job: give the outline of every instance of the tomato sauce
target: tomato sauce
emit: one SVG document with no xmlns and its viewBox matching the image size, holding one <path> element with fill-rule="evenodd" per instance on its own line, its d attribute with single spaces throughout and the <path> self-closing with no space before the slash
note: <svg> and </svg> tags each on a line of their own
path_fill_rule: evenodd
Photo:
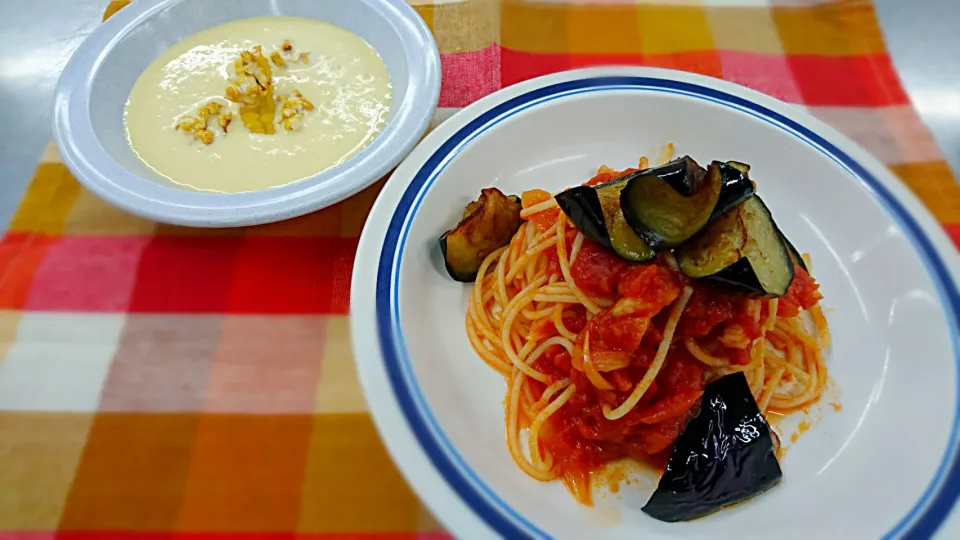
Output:
<svg viewBox="0 0 960 540">
<path fill-rule="evenodd" d="M 784 317 L 788 318 L 798 315 L 801 309 L 808 309 L 819 302 L 822 298 L 822 294 L 819 291 L 819 286 L 807 272 L 798 266 L 794 267 L 795 274 L 794 280 L 785 295 L 779 299 L 777 313 L 778 317 Z"/>
<path fill-rule="evenodd" d="M 707 376 L 706 366 L 690 355 L 683 342 L 691 338 L 712 354 L 723 356 L 738 364 L 749 363 L 749 349 L 726 347 L 718 339 L 731 329 L 751 341 L 761 335 L 761 325 L 767 315 L 764 301 L 758 315 L 756 304 L 740 295 L 704 281 L 693 281 L 669 267 L 661 256 L 647 263 L 629 263 L 604 247 L 584 239 L 570 272 L 577 286 L 593 299 L 606 299 L 614 304 L 588 320 L 586 310 L 580 304 L 564 307 L 563 322 L 567 329 L 578 335 L 575 354 L 583 348 L 585 337 L 589 334 L 591 357 L 617 359 L 623 367 L 609 370 L 597 369 L 612 389 L 597 389 L 563 346 L 550 346 L 532 366 L 549 377 L 548 384 L 569 377 L 577 389 L 568 402 L 553 414 L 541 430 L 541 446 L 553 456 L 561 478 L 581 502 L 590 504 L 590 475 L 616 459 L 631 457 L 661 472 L 680 433 L 697 412 Z M 603 413 L 604 405 L 614 408 L 624 402 L 646 373 L 657 354 L 672 304 L 687 285 L 694 289 L 677 326 L 673 343 L 657 376 L 634 409 L 618 420 L 608 420 Z M 822 299 L 816 283 L 802 268 L 796 268 L 794 283 L 778 303 L 778 316 L 791 317 Z M 556 208 L 530 216 L 529 221 L 542 233 L 556 222 L 560 210 Z M 603 167 L 586 185 L 597 185 L 636 170 L 616 171 Z M 550 319 L 532 326 L 531 335 L 543 340 L 558 334 Z M 535 190 L 523 193 L 522 202 L 524 209 L 549 199 L 550 193 Z M 549 275 L 562 274 L 555 250 L 547 250 Z M 547 385 L 534 381 L 530 385 L 538 399 Z M 569 254 L 577 231 L 571 228 L 566 239 Z"/>
<path fill-rule="evenodd" d="M 602 166 L 598 171 L 596 175 L 585 183 L 582 185 L 589 186 L 594 186 L 608 182 L 639 170 L 636 168 L 630 168 L 620 171 L 615 170 L 605 166 Z"/>
<path fill-rule="evenodd" d="M 578 255 L 571 268 L 571 274 L 578 287 L 590 295 L 600 297 L 608 297 L 614 292 L 622 274 L 629 267 L 629 263 L 608 250 L 591 242 L 585 240 L 579 250 Z"/>
<path fill-rule="evenodd" d="M 556 221 L 559 215 L 560 209 L 555 207 L 532 215 L 529 220 L 541 233 L 549 229 Z M 521 206 L 525 209 L 540 203 L 550 200 L 553 196 L 549 192 L 542 190 L 530 190 L 522 193 L 521 200 Z"/>
<path fill-rule="evenodd" d="M 570 400 L 551 417 L 541 436 L 542 445 L 554 456 L 562 478 L 582 502 L 590 504 L 589 478 L 591 474 L 613 460 L 631 457 L 660 471 L 665 465 L 676 439 L 697 411 L 707 375 L 705 366 L 690 355 L 682 341 L 688 338 L 711 344 L 715 352 L 743 365 L 749 362 L 749 351 L 718 346 L 716 338 L 734 324 L 752 341 L 761 335 L 762 318 L 749 310 L 749 302 L 743 296 L 704 281 L 693 282 L 657 259 L 649 263 L 632 263 L 622 260 L 604 247 L 584 241 L 571 270 L 576 285 L 592 297 L 614 301 L 614 305 L 596 315 L 588 322 L 582 307 L 564 317 L 566 327 L 578 335 L 578 346 L 582 347 L 584 336 L 589 333 L 592 356 L 609 352 L 621 352 L 629 357 L 629 366 L 601 373 L 614 390 L 599 390 L 581 370 L 574 368 L 570 354 L 560 346 L 553 347 L 534 363 L 535 368 L 551 377 L 551 382 L 568 376 L 578 389 Z M 603 414 L 604 405 L 615 407 L 624 401 L 644 375 L 657 354 L 670 306 L 680 294 L 684 285 L 692 286 L 693 291 L 676 330 L 673 344 L 659 373 L 636 407 L 621 419 L 609 420 Z M 799 268 L 796 278 L 787 295 L 780 299 L 778 314 L 785 316 L 810 307 L 820 299 L 817 283 Z"/>
</svg>

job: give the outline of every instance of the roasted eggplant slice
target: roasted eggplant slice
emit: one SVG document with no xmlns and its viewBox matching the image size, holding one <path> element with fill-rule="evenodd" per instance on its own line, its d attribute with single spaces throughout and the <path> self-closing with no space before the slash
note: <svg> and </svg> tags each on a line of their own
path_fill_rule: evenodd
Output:
<svg viewBox="0 0 960 540">
<path fill-rule="evenodd" d="M 486 257 L 495 250 L 508 244 L 522 223 L 520 216 L 521 206 L 519 198 L 506 196 L 496 188 L 487 188 L 482 190 L 479 199 L 467 205 L 461 220 L 455 228 L 443 234 L 439 240 L 447 271 L 453 279 L 463 282 L 475 281 L 479 268 Z"/>
<path fill-rule="evenodd" d="M 626 222 L 620 206 L 620 198 L 621 192 L 629 181 L 629 176 L 625 179 L 623 178 L 599 185 L 594 188 L 598 196 L 603 213 L 607 233 L 609 237 L 611 246 L 617 254 L 628 260 L 640 262 L 648 260 L 654 257 L 656 253 L 634 231 Z"/>
<path fill-rule="evenodd" d="M 775 452 L 771 430 L 759 410 L 743 373 L 738 372 L 723 377 L 707 385 L 703 395 L 699 414 L 690 421 L 678 438 L 656 490 L 642 510 L 651 517 L 666 522 L 686 521 L 702 517 L 730 505 L 741 502 L 772 489 L 781 481 L 782 474 Z"/>
<path fill-rule="evenodd" d="M 700 189 L 705 171 L 697 162 L 688 156 L 683 156 L 659 166 L 641 171 L 634 176 L 652 175 L 673 188 L 676 192 L 685 197 L 690 197 Z"/>
<path fill-rule="evenodd" d="M 590 241 L 611 248 L 612 246 L 606 228 L 604 212 L 595 188 L 587 186 L 577 186 L 562 192 L 555 196 L 558 205 L 578 230 Z"/>
<path fill-rule="evenodd" d="M 589 240 L 612 248 L 618 255 L 627 260 L 639 262 L 649 260 L 655 256 L 655 252 L 634 231 L 626 222 L 620 207 L 620 193 L 630 179 L 639 173 L 631 173 L 623 177 L 594 187 L 579 186 L 558 194 L 555 198 L 561 208 L 574 224 Z"/>
<path fill-rule="evenodd" d="M 775 297 L 784 295 L 794 279 L 794 268 L 780 232 L 767 208 L 758 196 L 754 196 L 721 216 L 706 227 L 694 238 L 678 248 L 676 255 L 680 270 L 689 277 L 710 279 L 725 284 L 749 295 L 761 297 Z"/>
<path fill-rule="evenodd" d="M 808 270 L 801 254 L 793 244 L 788 240 L 786 236 L 781 233 L 781 238 L 793 264 L 808 272 Z"/>
<path fill-rule="evenodd" d="M 684 157 L 659 167 L 643 171 L 631 178 L 621 192 L 620 205 L 626 221 L 640 237 L 656 250 L 674 248 L 697 233 L 710 219 L 719 199 L 723 183 L 721 172 L 718 167 L 712 165 L 707 172 L 689 157 Z"/>
<path fill-rule="evenodd" d="M 715 219 L 732 208 L 754 195 L 756 186 L 748 176 L 749 166 L 738 162 L 729 161 L 725 163 L 715 161 L 711 165 L 719 170 L 722 183 L 720 194 L 710 219 Z"/>
<path fill-rule="evenodd" d="M 725 164 L 736 169 L 745 174 L 749 173 L 750 169 L 750 165 L 741 162 L 735 161 L 727 161 Z"/>
</svg>

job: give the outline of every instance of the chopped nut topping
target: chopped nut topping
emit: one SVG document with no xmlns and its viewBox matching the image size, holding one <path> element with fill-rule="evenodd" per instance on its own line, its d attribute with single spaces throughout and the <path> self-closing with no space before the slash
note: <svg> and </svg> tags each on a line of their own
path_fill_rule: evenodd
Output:
<svg viewBox="0 0 960 540">
<path fill-rule="evenodd" d="M 220 126 L 224 133 L 226 133 L 229 125 L 233 118 L 232 112 L 228 112 L 226 113 L 222 113 L 218 115 L 218 125 Z"/>
<path fill-rule="evenodd" d="M 270 54 L 269 59 L 278 67 L 286 67 L 287 63 L 295 62 L 305 64 L 309 62 L 309 52 L 303 52 L 295 53 L 292 45 L 289 40 L 285 40 L 281 46 L 280 51 L 275 51 Z"/>
<path fill-rule="evenodd" d="M 291 131 L 299 129 L 305 112 L 314 110 L 314 105 L 301 94 L 299 90 L 294 90 L 292 95 L 288 96 L 282 97 L 280 102 L 281 108 L 281 123 L 286 131 Z"/>
<path fill-rule="evenodd" d="M 230 80 L 231 85 L 227 88 L 225 94 L 227 99 L 240 105 L 239 110 L 240 119 L 245 127 L 253 133 L 272 134 L 276 132 L 275 124 L 280 123 L 288 132 L 299 128 L 305 112 L 313 110 L 315 106 L 296 89 L 292 95 L 278 98 L 274 98 L 274 85 L 271 62 L 278 67 L 284 67 L 291 59 L 276 51 L 270 53 L 269 59 L 263 55 L 262 47 L 258 45 L 251 50 L 242 51 L 239 59 L 234 62 L 235 77 Z M 205 130 L 210 117 L 216 116 L 218 124 L 225 133 L 233 117 L 231 112 L 220 113 L 222 105 L 211 103 L 215 106 L 206 111 L 201 110 L 196 117 L 183 118 L 184 125 L 181 129 L 193 129 L 194 124 Z M 293 48 L 289 41 L 284 41 L 282 50 L 292 55 Z M 307 53 L 301 52 L 297 58 L 304 63 L 308 58 Z M 275 121 L 278 107 L 282 117 L 279 122 Z"/>
<path fill-rule="evenodd" d="M 218 122 L 226 133 L 226 126 L 220 119 L 231 114 L 219 114 L 223 106 L 219 103 L 212 101 L 200 107 L 195 115 L 185 115 L 180 118 L 176 126 L 176 130 L 181 130 L 192 134 L 194 139 L 202 142 L 208 145 L 212 143 L 214 139 L 214 133 L 207 129 L 209 119 L 213 116 L 219 115 Z M 229 124 L 229 119 L 227 119 L 225 124 Z"/>
<path fill-rule="evenodd" d="M 270 64 L 262 52 L 262 48 L 258 45 L 251 51 L 242 51 L 239 59 L 235 61 L 234 66 L 236 77 L 230 81 L 233 85 L 228 87 L 226 93 L 227 99 L 240 104 L 240 114 L 243 124 L 253 133 L 275 134 L 274 120 L 276 104 L 274 97 L 274 89 Z"/>
<path fill-rule="evenodd" d="M 197 117 L 190 115 L 185 115 L 181 117 L 175 129 L 191 132 L 198 130 L 203 128 L 203 124 Z"/>
<path fill-rule="evenodd" d="M 197 139 L 202 141 L 206 146 L 212 143 L 214 139 L 214 135 L 212 131 L 205 129 L 203 129 L 196 132 L 194 136 Z"/>
</svg>

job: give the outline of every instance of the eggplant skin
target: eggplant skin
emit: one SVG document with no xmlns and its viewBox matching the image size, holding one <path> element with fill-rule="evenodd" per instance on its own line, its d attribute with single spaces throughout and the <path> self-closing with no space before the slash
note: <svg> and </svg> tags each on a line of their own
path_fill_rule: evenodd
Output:
<svg viewBox="0 0 960 540">
<path fill-rule="evenodd" d="M 794 278 L 794 267 L 780 231 L 766 206 L 757 195 L 750 198 L 704 227 L 697 236 L 681 246 L 676 253 L 679 269 L 687 276 L 695 279 L 702 278 L 717 282 L 748 296 L 769 298 L 782 296 L 786 293 Z"/>
<path fill-rule="evenodd" d="M 730 162 L 724 163 L 715 161 L 710 165 L 717 168 L 723 181 L 719 197 L 711 215 L 711 219 L 715 219 L 741 203 L 755 194 L 756 189 L 755 185 L 748 175 L 749 165 L 737 162 Z"/>
<path fill-rule="evenodd" d="M 704 172 L 703 168 L 689 156 L 683 156 L 659 166 L 640 171 L 644 175 L 650 175 L 655 176 L 671 187 L 679 194 L 685 197 L 689 197 L 701 189 Z"/>
<path fill-rule="evenodd" d="M 554 197 L 558 205 L 578 230 L 590 241 L 612 249 L 611 241 L 607 232 L 605 216 L 597 192 L 593 187 L 585 186 L 576 186 L 558 194 Z"/>
<path fill-rule="evenodd" d="M 653 258 L 657 254 L 633 230 L 626 222 L 620 207 L 620 192 L 630 179 L 639 173 L 635 172 L 596 186 L 580 186 L 569 189 L 555 196 L 558 205 L 578 230 L 590 241 L 604 246 L 613 250 L 623 259 L 635 262 L 642 262 Z"/>
<path fill-rule="evenodd" d="M 795 266 L 798 266 L 806 272 L 809 272 L 801 254 L 793 244 L 789 241 L 785 235 L 781 231 L 781 238 L 785 247 L 787 250 L 791 260 Z"/>
<path fill-rule="evenodd" d="M 745 174 L 749 172 L 751 168 L 749 164 L 741 162 L 731 160 L 726 162 L 726 165 L 732 167 Z"/>
<path fill-rule="evenodd" d="M 626 221 L 620 205 L 621 192 L 628 183 L 630 179 L 641 172 L 633 172 L 617 179 L 594 187 L 604 216 L 606 232 L 612 248 L 620 257 L 633 262 L 641 262 L 649 260 L 655 257 L 656 253 L 630 226 Z"/>
<path fill-rule="evenodd" d="M 736 291 L 749 297 L 762 297 L 767 295 L 747 257 L 742 257 L 733 264 L 705 278 L 709 280 Z"/>
<path fill-rule="evenodd" d="M 653 249 L 664 250 L 676 247 L 694 236 L 713 216 L 722 190 L 723 180 L 717 167 L 711 166 L 709 171 L 705 170 L 688 156 L 660 167 L 644 171 L 631 179 L 621 193 L 620 205 L 627 223 Z M 666 174 L 660 173 L 669 166 Z"/>
<path fill-rule="evenodd" d="M 454 280 L 462 282 L 474 282 L 484 259 L 495 250 L 508 244 L 522 223 L 520 212 L 522 208 L 520 200 L 515 196 L 508 197 L 495 188 L 487 188 L 482 190 L 478 200 L 468 204 L 458 225 L 440 237 L 439 242 L 447 271 Z"/>
<path fill-rule="evenodd" d="M 642 509 L 647 515 L 664 522 L 688 521 L 705 516 L 730 505 L 737 504 L 774 488 L 782 480 L 782 472 L 776 457 L 775 443 L 769 426 L 759 410 L 743 373 L 737 372 L 718 379 L 706 386 L 698 415 L 690 420 L 678 438 L 656 490 Z"/>
</svg>

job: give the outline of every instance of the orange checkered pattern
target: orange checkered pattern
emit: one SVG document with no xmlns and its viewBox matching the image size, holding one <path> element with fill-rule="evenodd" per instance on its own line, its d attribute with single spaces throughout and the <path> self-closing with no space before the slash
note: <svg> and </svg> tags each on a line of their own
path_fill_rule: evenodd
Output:
<svg viewBox="0 0 960 540">
<path fill-rule="evenodd" d="M 358 236 L 381 183 L 331 208 L 285 222 L 243 229 L 197 230 L 152 223 L 108 206 L 78 184 L 50 148 L 0 242 L 0 540 L 254 539 L 436 538 L 447 535 L 408 488 L 380 444 L 356 381 L 348 336 L 350 278 Z M 872 4 L 866 1 L 582 0 L 461 0 L 415 5 L 436 36 L 442 57 L 443 85 L 435 123 L 484 95 L 522 80 L 563 69 L 612 63 L 668 67 L 732 80 L 805 108 L 871 150 L 920 196 L 952 235 L 960 240 L 960 190 L 931 136 L 907 98 L 885 49 Z M 107 17 L 127 3 L 123 0 L 110 4 Z"/>
</svg>

